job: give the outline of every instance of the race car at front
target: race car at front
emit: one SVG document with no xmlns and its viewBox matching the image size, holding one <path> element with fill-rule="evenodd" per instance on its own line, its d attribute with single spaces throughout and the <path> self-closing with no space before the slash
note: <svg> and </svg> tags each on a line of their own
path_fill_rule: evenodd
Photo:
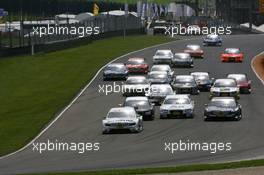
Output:
<svg viewBox="0 0 264 175">
<path fill-rule="evenodd" d="M 153 103 L 157 105 L 160 105 L 163 101 L 167 95 L 173 95 L 175 94 L 171 86 L 172 85 L 166 84 L 153 84 L 150 86 L 150 90 L 146 93 L 146 95 L 149 99 L 151 103 Z"/>
<path fill-rule="evenodd" d="M 107 80 L 118 79 L 124 80 L 126 79 L 128 75 L 128 71 L 124 64 L 122 63 L 113 63 L 108 65 L 107 65 L 104 70 L 103 73 L 103 80 Z"/>
<path fill-rule="evenodd" d="M 175 67 L 186 67 L 193 68 L 194 66 L 193 58 L 189 55 L 191 54 L 185 53 L 175 53 L 174 58 L 172 60 L 172 65 Z"/>
<path fill-rule="evenodd" d="M 204 38 L 203 39 L 203 45 L 206 46 L 222 46 L 222 38 L 218 35 L 214 34 L 210 34 L 208 35 Z"/>
<path fill-rule="evenodd" d="M 210 119 L 225 119 L 240 120 L 242 117 L 242 111 L 241 106 L 236 100 L 234 97 L 216 97 L 212 98 L 208 105 L 204 105 L 206 106 L 204 112 L 204 120 L 206 121 Z"/>
<path fill-rule="evenodd" d="M 224 53 L 221 54 L 221 61 L 224 62 L 239 62 L 239 63 L 243 62 L 244 56 L 244 55 L 239 48 L 226 48 L 224 52 Z"/>
<path fill-rule="evenodd" d="M 147 74 L 148 72 L 149 67 L 144 58 L 129 58 L 125 65 L 126 65 L 127 68 L 129 73 L 131 74 L 134 73 L 140 73 Z"/>
<path fill-rule="evenodd" d="M 247 75 L 245 74 L 229 74 L 228 73 L 227 78 L 230 78 L 235 79 L 239 87 L 240 91 L 240 93 L 249 94 L 250 94 L 252 90 L 251 89 L 251 80 L 248 80 Z"/>
<path fill-rule="evenodd" d="M 190 57 L 199 58 L 204 58 L 204 52 L 201 48 L 200 45 L 188 44 L 185 49 L 184 52 L 189 54 L 192 56 Z"/>
<path fill-rule="evenodd" d="M 240 97 L 239 92 L 239 88 L 235 80 L 233 79 L 216 79 L 213 85 L 210 90 L 210 98 L 215 97 L 233 97 L 237 99 L 241 98 Z"/>
<path fill-rule="evenodd" d="M 122 85 L 123 96 L 145 96 L 145 93 L 149 90 L 150 86 L 150 82 L 147 80 L 145 76 L 129 76 L 123 86 Z"/>
<path fill-rule="evenodd" d="M 171 65 L 173 56 L 174 56 L 171 50 L 157 50 L 154 56 L 153 57 L 153 64 L 167 64 Z"/>
<path fill-rule="evenodd" d="M 200 92 L 197 85 L 195 80 L 193 76 L 189 75 L 179 75 L 175 77 L 172 83 L 172 86 L 174 90 L 175 90 L 177 94 L 187 94 L 198 95 Z"/>
<path fill-rule="evenodd" d="M 214 79 L 215 78 L 210 78 L 210 76 L 208 72 L 192 72 L 189 74 L 193 76 L 195 80 L 199 90 L 202 91 L 210 91 L 210 89 L 213 83 Z"/>
<path fill-rule="evenodd" d="M 160 107 L 160 117 L 161 119 L 177 117 L 184 117 L 191 118 L 193 117 L 194 107 L 194 101 L 191 100 L 189 95 L 168 95 Z"/>
<path fill-rule="evenodd" d="M 110 110 L 105 118 L 102 122 L 103 128 L 103 134 L 109 133 L 110 132 L 114 130 L 126 130 L 137 133 L 142 131 L 143 129 L 143 117 L 136 113 L 135 109 L 132 107 L 117 107 L 119 108 L 114 108 L 110 109 Z"/>
<path fill-rule="evenodd" d="M 155 109 L 153 104 L 151 103 L 150 102 L 148 98 L 146 97 L 138 96 L 140 97 L 128 97 L 126 98 L 124 103 L 123 104 L 124 107 L 134 107 L 137 113 L 143 116 L 143 120 L 154 120 L 155 114 Z"/>
</svg>

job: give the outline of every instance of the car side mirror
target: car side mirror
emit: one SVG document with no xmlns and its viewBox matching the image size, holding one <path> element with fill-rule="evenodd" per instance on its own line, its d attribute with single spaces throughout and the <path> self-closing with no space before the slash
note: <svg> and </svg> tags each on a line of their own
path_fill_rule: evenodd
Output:
<svg viewBox="0 0 264 175">
<path fill-rule="evenodd" d="M 248 84 L 251 84 L 252 82 L 252 80 L 250 80 L 249 79 Z"/>
<path fill-rule="evenodd" d="M 137 110 L 138 110 L 138 106 L 134 106 L 134 109 Z"/>
<path fill-rule="evenodd" d="M 207 104 L 203 105 L 206 107 L 209 105 Z"/>
<path fill-rule="evenodd" d="M 119 107 L 122 107 L 124 105 L 122 104 L 118 104 Z"/>
</svg>

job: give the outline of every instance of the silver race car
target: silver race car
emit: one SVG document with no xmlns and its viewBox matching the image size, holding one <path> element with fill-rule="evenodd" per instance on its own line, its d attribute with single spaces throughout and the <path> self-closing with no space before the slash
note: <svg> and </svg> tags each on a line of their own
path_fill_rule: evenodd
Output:
<svg viewBox="0 0 264 175">
<path fill-rule="evenodd" d="M 173 117 L 184 117 L 191 118 L 193 117 L 194 107 L 194 101 L 191 100 L 189 95 L 168 95 L 165 99 L 163 103 L 160 108 L 160 118 L 163 119 Z"/>
<path fill-rule="evenodd" d="M 199 92 L 198 87 L 195 80 L 193 76 L 189 75 L 180 75 L 176 76 L 172 83 L 172 86 L 174 90 L 175 90 L 177 94 L 190 94 L 195 95 L 199 94 L 200 90 Z"/>
<path fill-rule="evenodd" d="M 126 67 L 123 63 L 113 63 L 108 65 L 107 65 L 104 70 L 103 73 L 103 80 L 120 79 L 126 79 L 128 75 L 128 71 Z"/>
<path fill-rule="evenodd" d="M 151 102 L 152 103 L 156 103 L 154 104 L 160 105 L 163 101 L 167 95 L 172 95 L 176 94 L 174 93 L 172 88 L 171 85 L 167 84 L 153 84 L 153 86 L 152 84 L 148 93 L 146 95 L 149 99 Z"/>
<path fill-rule="evenodd" d="M 125 100 L 125 102 L 123 104 L 124 107 L 134 107 L 137 113 L 141 115 L 142 115 L 144 120 L 154 120 L 155 110 L 154 106 L 149 100 L 147 97 L 127 97 Z"/>
<path fill-rule="evenodd" d="M 146 91 L 148 91 L 150 87 L 150 83 L 145 76 L 129 76 L 126 81 L 122 88 L 123 90 L 123 96 L 145 96 Z"/>
<path fill-rule="evenodd" d="M 171 50 L 157 50 L 154 56 L 153 57 L 153 64 L 167 64 L 171 65 L 173 57 L 173 54 Z"/>
<path fill-rule="evenodd" d="M 147 77 L 150 83 L 153 84 L 170 84 L 172 80 L 171 76 L 169 76 L 167 72 L 161 71 L 153 71 L 149 73 Z"/>
<path fill-rule="evenodd" d="M 190 67 L 190 68 L 194 67 L 194 65 L 193 58 L 189 55 L 191 54 L 185 53 L 175 53 L 174 58 L 172 60 L 172 65 L 176 67 Z"/>
<path fill-rule="evenodd" d="M 109 133 L 110 131 L 115 130 L 128 130 L 132 132 L 141 132 L 143 129 L 143 117 L 136 113 L 135 109 L 132 107 L 119 107 L 117 108 L 112 108 L 108 113 L 104 120 L 102 121 L 103 129 L 103 134 Z"/>
<path fill-rule="evenodd" d="M 208 72 L 192 72 L 189 74 L 193 76 L 195 80 L 199 90 L 204 91 L 210 91 L 210 89 L 214 81 L 214 78 L 210 78 L 210 76 Z"/>
<path fill-rule="evenodd" d="M 169 65 L 164 65 L 160 64 L 162 65 L 154 65 L 152 66 L 150 71 L 152 72 L 153 71 L 162 71 L 167 72 L 170 77 L 172 78 L 174 76 L 174 72 Z"/>
<path fill-rule="evenodd" d="M 239 93 L 239 88 L 235 80 L 233 79 L 217 79 L 214 83 L 212 87 L 211 86 L 210 94 L 211 99 L 213 97 L 236 97 L 234 98 L 238 99 L 240 98 Z"/>
<path fill-rule="evenodd" d="M 205 105 L 204 118 L 205 121 L 211 119 L 231 119 L 240 120 L 242 117 L 242 111 L 240 103 L 239 105 L 238 103 L 234 97 L 215 97 L 213 98 L 212 98 L 208 105 Z"/>
</svg>

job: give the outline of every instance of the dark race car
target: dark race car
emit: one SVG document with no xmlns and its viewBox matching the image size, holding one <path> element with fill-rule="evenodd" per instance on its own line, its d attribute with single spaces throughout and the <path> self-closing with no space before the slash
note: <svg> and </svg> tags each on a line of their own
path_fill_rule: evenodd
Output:
<svg viewBox="0 0 264 175">
<path fill-rule="evenodd" d="M 214 78 L 210 78 L 209 73 L 207 72 L 192 72 L 189 74 L 193 76 L 195 80 L 199 90 L 206 91 L 210 91 L 210 89 L 214 81 Z"/>
<path fill-rule="evenodd" d="M 212 98 L 208 105 L 206 105 L 204 112 L 204 119 L 205 121 L 211 119 L 229 119 L 240 120 L 242 117 L 242 112 L 241 105 L 236 101 L 234 97 L 215 97 L 213 98 Z"/>
<path fill-rule="evenodd" d="M 222 39 L 219 35 L 211 34 L 209 35 L 207 35 L 203 40 L 203 45 L 206 46 L 222 46 Z"/>
<path fill-rule="evenodd" d="M 189 75 L 179 75 L 177 76 L 176 76 L 172 83 L 172 86 L 174 90 L 175 90 L 177 94 L 187 94 L 198 95 L 199 93 L 198 87 L 193 76 Z"/>
<path fill-rule="evenodd" d="M 126 79 L 128 75 L 128 71 L 124 64 L 122 63 L 113 63 L 108 65 L 107 65 L 104 70 L 103 73 L 103 80 L 107 80 L 118 79 L 126 80 Z"/>
<path fill-rule="evenodd" d="M 123 105 L 125 107 L 134 107 L 137 113 L 143 116 L 143 120 L 154 120 L 155 114 L 155 110 L 154 106 L 149 100 L 147 97 L 127 97 Z"/>
</svg>

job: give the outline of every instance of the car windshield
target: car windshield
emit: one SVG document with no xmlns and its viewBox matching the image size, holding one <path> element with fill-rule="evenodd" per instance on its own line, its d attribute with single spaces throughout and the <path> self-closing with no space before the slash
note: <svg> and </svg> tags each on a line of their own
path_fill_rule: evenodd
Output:
<svg viewBox="0 0 264 175">
<path fill-rule="evenodd" d="M 171 56 L 172 54 L 173 53 L 169 52 L 158 51 L 157 53 L 156 51 L 156 56 Z"/>
<path fill-rule="evenodd" d="M 130 101 L 126 101 L 124 105 L 125 106 L 133 107 L 144 108 L 149 108 L 150 107 L 150 103 L 148 101 L 138 100 L 128 100 Z"/>
<path fill-rule="evenodd" d="M 172 94 L 173 92 L 172 88 L 168 86 L 164 87 L 165 86 L 152 86 L 150 90 L 152 93 L 162 93 L 166 94 L 164 93 L 168 94 Z"/>
<path fill-rule="evenodd" d="M 189 55 L 183 54 L 175 54 L 175 57 L 173 58 L 178 59 L 189 59 L 191 57 Z"/>
<path fill-rule="evenodd" d="M 143 60 L 139 59 L 138 60 L 134 59 L 136 60 L 128 60 L 127 63 L 128 64 L 134 65 L 145 64 L 144 60 L 142 59 Z"/>
<path fill-rule="evenodd" d="M 166 79 L 167 78 L 167 74 L 151 74 L 147 77 L 150 79 Z"/>
<path fill-rule="evenodd" d="M 148 83 L 147 79 L 143 78 L 145 79 L 141 78 L 132 78 L 134 79 L 129 79 L 125 82 L 128 84 L 147 84 Z"/>
<path fill-rule="evenodd" d="M 224 107 L 228 108 L 227 107 L 233 108 L 237 106 L 235 100 L 231 99 L 226 99 L 222 100 L 212 100 L 209 104 L 209 106 Z"/>
<path fill-rule="evenodd" d="M 208 39 L 217 39 L 219 37 L 216 35 L 209 35 L 205 38 Z"/>
<path fill-rule="evenodd" d="M 151 70 L 152 71 L 167 71 L 165 72 L 170 71 L 169 68 L 170 67 L 164 66 L 153 66 Z"/>
<path fill-rule="evenodd" d="M 192 50 L 200 50 L 200 46 L 196 45 L 187 45 L 187 47 L 185 48 Z"/>
<path fill-rule="evenodd" d="M 105 70 L 116 71 L 121 72 L 126 70 L 127 69 L 123 66 L 118 66 L 110 65 L 108 66 L 107 66 Z"/>
<path fill-rule="evenodd" d="M 247 82 L 247 80 L 246 76 L 240 75 L 242 76 L 231 75 L 227 77 L 229 78 L 233 78 L 234 79 L 239 83 L 243 83 Z"/>
<path fill-rule="evenodd" d="M 194 75 L 195 79 L 198 80 L 209 80 L 209 76 L 207 75 Z"/>
<path fill-rule="evenodd" d="M 132 111 L 128 111 L 122 110 L 124 111 L 117 111 L 109 112 L 107 116 L 107 118 L 127 118 L 127 117 L 131 118 L 135 117 L 135 113 L 130 112 Z"/>
<path fill-rule="evenodd" d="M 168 99 L 164 101 L 164 104 L 190 104 L 190 100 L 186 98 L 180 98 L 178 99 Z"/>
<path fill-rule="evenodd" d="M 225 53 L 232 54 L 239 54 L 240 53 L 239 49 L 227 49 L 226 48 Z"/>
<path fill-rule="evenodd" d="M 237 85 L 235 81 L 216 81 L 214 85 L 214 87 L 236 87 Z"/>
<path fill-rule="evenodd" d="M 176 78 L 175 83 L 194 83 L 194 80 L 190 78 Z"/>
</svg>

